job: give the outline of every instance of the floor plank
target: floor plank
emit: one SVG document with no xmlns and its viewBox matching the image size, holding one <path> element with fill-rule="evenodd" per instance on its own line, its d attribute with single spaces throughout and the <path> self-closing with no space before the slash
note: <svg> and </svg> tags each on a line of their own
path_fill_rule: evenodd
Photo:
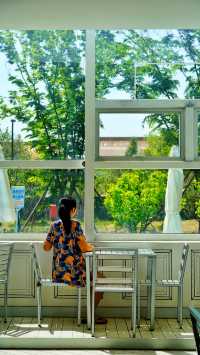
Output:
<svg viewBox="0 0 200 355">
<path fill-rule="evenodd" d="M 112 338 L 117 338 L 118 336 L 115 320 L 114 318 L 107 318 L 106 331 L 106 336 Z"/>
<path fill-rule="evenodd" d="M 129 337 L 129 333 L 127 324 L 125 320 L 126 319 L 116 318 L 115 320 L 117 331 L 118 337 L 123 338 L 127 338 Z"/>
<path fill-rule="evenodd" d="M 42 319 L 42 326 L 38 328 L 37 318 L 17 317 L 15 318 L 9 318 L 7 324 L 0 322 L 0 338 L 5 336 L 12 338 L 53 338 L 57 339 L 64 338 L 91 338 L 91 330 L 87 330 L 87 324 L 77 325 L 77 319 L 69 318 L 53 318 L 47 317 Z M 149 320 L 141 319 L 140 328 L 137 328 L 136 333 L 136 339 L 168 339 L 166 338 L 174 339 L 193 339 L 193 335 L 191 323 L 189 319 L 183 319 L 183 327 L 181 330 L 176 319 L 156 319 L 154 332 L 149 330 Z M 98 324 L 95 325 L 95 337 L 100 338 L 118 338 L 125 339 L 132 338 L 131 321 L 130 319 L 122 318 L 107 318 L 108 322 L 104 325 Z"/>
</svg>

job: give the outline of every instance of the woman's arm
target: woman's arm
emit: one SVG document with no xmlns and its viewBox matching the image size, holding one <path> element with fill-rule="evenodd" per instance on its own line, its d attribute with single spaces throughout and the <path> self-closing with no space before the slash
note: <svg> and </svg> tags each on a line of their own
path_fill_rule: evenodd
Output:
<svg viewBox="0 0 200 355">
<path fill-rule="evenodd" d="M 76 230 L 78 242 L 77 242 L 82 253 L 89 252 L 91 252 L 93 250 L 93 246 L 89 243 L 87 241 L 80 224 L 81 223 L 77 222 Z"/>
<path fill-rule="evenodd" d="M 46 252 L 47 251 L 51 250 L 53 244 L 54 236 L 54 229 L 53 224 L 52 224 L 49 230 L 45 241 L 44 240 L 43 248 Z"/>
</svg>

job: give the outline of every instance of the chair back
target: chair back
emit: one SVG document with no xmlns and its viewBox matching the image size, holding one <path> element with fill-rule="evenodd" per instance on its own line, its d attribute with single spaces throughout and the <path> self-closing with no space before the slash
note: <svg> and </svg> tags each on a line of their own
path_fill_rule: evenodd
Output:
<svg viewBox="0 0 200 355">
<path fill-rule="evenodd" d="M 198 355 L 200 354 L 200 322 L 200 313 L 196 308 L 192 307 L 190 307 L 190 315 L 192 323 L 192 327 L 195 340 L 197 351 Z"/>
<path fill-rule="evenodd" d="M 186 266 L 186 265 L 189 249 L 189 244 L 185 243 L 183 247 L 181 259 L 180 269 L 178 275 L 178 279 L 181 284 L 183 282 Z"/>
<path fill-rule="evenodd" d="M 130 250 L 119 250 L 106 248 L 102 249 L 93 249 L 93 285 L 95 288 L 98 284 L 98 288 L 102 288 L 103 291 L 126 292 L 127 288 L 127 292 L 132 289 L 136 290 L 137 286 L 138 270 L 138 249 Z"/>
<path fill-rule="evenodd" d="M 31 244 L 32 254 L 33 267 L 35 272 L 36 280 L 37 284 L 39 284 L 40 283 L 42 278 L 42 274 L 39 262 L 36 251 L 36 249 L 34 244 Z"/>
<path fill-rule="evenodd" d="M 8 280 L 10 270 L 11 260 L 12 253 L 14 245 L 13 243 L 0 243 L 0 283 L 6 283 Z"/>
</svg>

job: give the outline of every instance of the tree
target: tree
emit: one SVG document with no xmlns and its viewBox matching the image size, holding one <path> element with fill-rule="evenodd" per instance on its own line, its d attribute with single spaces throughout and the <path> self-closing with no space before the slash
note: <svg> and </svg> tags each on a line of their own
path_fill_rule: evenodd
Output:
<svg viewBox="0 0 200 355">
<path fill-rule="evenodd" d="M 130 142 L 125 155 L 127 156 L 131 156 L 129 157 L 136 155 L 137 153 L 137 140 L 136 138 L 132 138 L 131 141 L 132 142 Z"/>
<path fill-rule="evenodd" d="M 20 137 L 15 138 L 15 159 L 84 159 L 84 101 L 85 97 L 84 86 L 83 58 L 85 42 L 84 32 L 64 31 L 0 31 L 0 53 L 5 56 L 9 68 L 8 79 L 11 88 L 8 93 L 8 97 L 0 99 L 0 119 L 13 118 L 25 124 L 25 135 L 26 140 L 22 142 Z M 36 204 L 40 203 L 37 207 L 34 218 L 43 212 L 45 217 L 45 206 L 50 202 L 56 201 L 62 196 L 66 194 L 74 195 L 78 200 L 82 202 L 83 188 L 83 171 L 56 170 L 54 171 L 28 171 L 24 172 L 8 171 L 13 184 L 23 184 L 27 185 L 26 202 L 26 209 L 22 213 L 22 217 L 27 218 L 26 212 L 31 211 Z M 4 140 L 5 157 L 9 159 L 10 149 L 6 144 L 10 138 L 7 131 L 2 133 Z M 29 197 L 29 187 L 30 189 L 30 200 Z"/>
<path fill-rule="evenodd" d="M 0 119 L 13 118 L 25 124 L 26 140 L 23 145 L 36 153 L 38 159 L 82 159 L 84 155 L 84 76 L 82 63 L 85 41 L 84 32 L 64 31 L 0 31 L 0 51 L 5 56 L 10 69 L 8 79 L 12 88 L 9 92 L 8 98 L 0 100 Z M 56 199 L 66 193 L 73 194 L 79 199 L 83 189 L 82 184 L 83 180 L 81 171 L 56 171 L 51 172 L 53 179 L 49 191 Z M 24 159 L 23 154 L 19 153 L 17 158 Z"/>
<path fill-rule="evenodd" d="M 164 199 L 166 186 L 167 176 L 166 172 L 158 171 L 151 172 L 144 170 L 139 170 L 131 172 L 126 172 L 121 175 L 114 184 L 112 182 L 108 187 L 105 199 L 105 205 L 115 222 L 119 225 L 126 227 L 131 232 L 144 232 L 153 219 L 159 218 L 158 213 L 163 205 L 164 208 Z"/>
<path fill-rule="evenodd" d="M 18 135 L 14 140 L 14 159 L 22 159 L 22 160 L 35 158 L 36 153 L 32 148 L 31 150 L 31 145 L 27 142 L 23 141 L 20 135 Z M 8 130 L 2 131 L 0 128 L 0 146 L 2 147 L 5 159 L 12 159 L 12 155 L 11 150 L 12 152 L 11 145 L 11 136 Z"/>
</svg>

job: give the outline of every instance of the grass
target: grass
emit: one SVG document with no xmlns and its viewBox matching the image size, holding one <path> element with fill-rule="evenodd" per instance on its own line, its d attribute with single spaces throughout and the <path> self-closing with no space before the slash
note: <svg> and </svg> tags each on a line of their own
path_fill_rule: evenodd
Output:
<svg viewBox="0 0 200 355">
<path fill-rule="evenodd" d="M 127 228 L 123 227 L 117 225 L 111 221 L 107 220 L 101 220 L 97 219 L 99 220 L 95 220 L 95 227 L 98 233 L 127 233 L 129 232 Z M 32 224 L 28 224 L 24 231 L 26 233 L 34 232 L 32 233 L 47 233 L 49 229 L 51 222 L 50 220 L 43 220 Z M 182 221 L 182 225 L 183 233 L 190 233 L 195 234 L 199 232 L 198 230 L 199 226 L 198 221 L 193 219 L 194 220 L 186 220 Z M 148 228 L 145 233 L 162 233 L 163 227 L 163 222 L 161 221 L 154 221 L 150 226 L 149 224 Z M 15 232 L 15 228 L 11 225 L 6 225 L 8 226 L 0 226 L 0 232 L 2 233 Z M 80 222 L 83 227 L 84 223 L 85 222 L 81 221 Z"/>
</svg>

